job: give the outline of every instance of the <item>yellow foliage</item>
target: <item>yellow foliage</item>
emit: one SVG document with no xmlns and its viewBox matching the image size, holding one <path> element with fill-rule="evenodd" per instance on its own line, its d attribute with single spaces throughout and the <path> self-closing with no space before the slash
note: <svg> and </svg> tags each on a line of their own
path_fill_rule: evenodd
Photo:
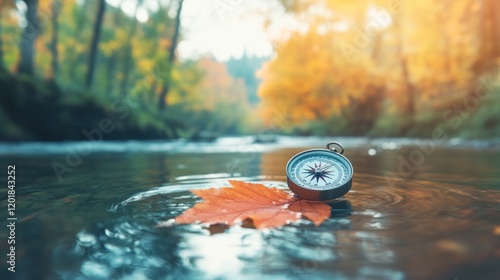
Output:
<svg viewBox="0 0 500 280">
<path fill-rule="evenodd" d="M 488 64 L 481 50 L 486 48 L 492 54 L 495 47 L 500 50 L 500 38 L 490 38 L 481 33 L 481 27 L 493 28 L 487 19 L 480 19 L 484 12 L 477 1 L 463 0 L 440 2 L 428 0 L 417 1 L 403 0 L 399 1 L 365 0 L 356 1 L 302 0 L 301 9 L 293 11 L 302 24 L 295 30 L 287 30 L 286 35 L 276 39 L 276 56 L 263 66 L 259 74 L 263 81 L 258 93 L 262 100 L 261 115 L 270 123 L 277 112 L 285 111 L 291 115 L 291 124 L 299 124 L 313 120 L 325 120 L 332 116 L 342 116 L 356 107 L 359 115 L 370 107 L 376 108 L 382 101 L 382 97 L 388 97 L 396 104 L 400 104 L 400 110 L 405 114 L 408 109 L 407 104 L 413 104 L 417 110 L 431 100 L 437 104 L 462 96 L 475 86 L 475 78 Z M 498 61 L 498 55 L 489 58 Z"/>
<path fill-rule="evenodd" d="M 149 72 L 153 71 L 156 64 L 156 62 L 152 59 L 143 58 L 143 59 L 138 60 L 137 63 L 138 68 L 146 73 Z"/>
</svg>

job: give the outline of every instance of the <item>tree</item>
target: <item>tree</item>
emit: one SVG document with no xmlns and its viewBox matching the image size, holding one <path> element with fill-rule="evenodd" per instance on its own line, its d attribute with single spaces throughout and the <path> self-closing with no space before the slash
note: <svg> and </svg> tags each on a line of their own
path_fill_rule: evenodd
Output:
<svg viewBox="0 0 500 280">
<path fill-rule="evenodd" d="M 287 12 L 301 22 L 299 28 L 289 27 L 276 40 L 276 56 L 259 71 L 263 81 L 258 93 L 262 99 L 262 114 L 264 119 L 272 123 L 273 117 L 280 111 L 289 115 L 289 123 L 293 127 L 321 124 L 327 129 L 332 120 L 341 121 L 345 126 L 345 133 L 354 132 L 360 134 L 373 133 L 377 136 L 379 127 L 389 128 L 394 134 L 417 135 L 430 127 L 443 122 L 443 113 L 452 108 L 464 109 L 463 100 L 474 92 L 478 82 L 477 77 L 486 73 L 498 73 L 500 52 L 500 2 L 495 0 L 450 0 L 438 2 L 427 0 L 418 1 L 404 0 L 397 1 L 371 0 L 350 1 L 346 0 L 280 0 Z M 381 120 L 373 122 L 381 115 Z M 270 20 L 268 27 L 274 25 Z"/>
<path fill-rule="evenodd" d="M 478 31 L 479 35 L 480 52 L 482 55 L 478 57 L 473 67 L 474 71 L 479 74 L 485 72 L 494 70 L 498 65 L 497 59 L 500 59 L 500 3 L 496 0 L 483 0 L 478 2 L 480 2 L 481 6 L 478 17 L 480 20 L 478 25 L 479 29 Z"/>
<path fill-rule="evenodd" d="M 260 100 L 258 99 L 257 91 L 260 81 L 256 76 L 257 70 L 261 68 L 264 62 L 268 60 L 269 58 L 264 57 L 248 56 L 245 51 L 244 54 L 241 58 L 231 58 L 226 62 L 228 73 L 232 76 L 236 78 L 240 78 L 244 80 L 247 89 L 248 95 L 248 101 L 253 104 L 258 104 Z"/>
<path fill-rule="evenodd" d="M 88 61 L 88 65 L 85 85 L 87 89 L 90 89 L 92 85 L 95 69 L 97 53 L 98 53 L 98 47 L 104 16 L 106 4 L 106 0 L 99 0 L 98 10 L 94 26 L 93 31 L 90 47 L 90 52 Z"/>
<path fill-rule="evenodd" d="M 21 30 L 19 29 L 18 20 L 15 16 L 14 18 L 12 11 L 16 9 L 15 0 L 0 0 L 0 69 L 7 69 L 12 67 L 13 65 L 16 70 L 19 62 L 18 56 L 11 55 L 12 53 L 17 52 L 18 48 L 17 39 L 20 35 Z"/>
<path fill-rule="evenodd" d="M 88 20 L 89 15 L 88 11 L 91 10 L 91 5 L 95 2 L 86 1 L 81 5 L 77 4 L 77 1 L 73 0 L 74 1 L 65 1 L 64 7 L 67 12 L 62 14 L 62 22 L 71 22 L 75 28 L 66 34 L 67 38 L 65 43 L 66 45 L 65 59 L 64 67 L 68 70 L 65 70 L 71 82 L 83 83 L 84 74 L 79 74 L 85 72 L 86 64 L 85 62 L 85 52 L 88 48 L 83 45 L 84 40 L 79 40 L 79 38 L 86 38 L 86 23 Z"/>
<path fill-rule="evenodd" d="M 34 75 L 34 62 L 35 52 L 34 45 L 39 32 L 39 25 L 37 17 L 38 0 L 22 0 L 26 3 L 27 8 L 25 16 L 27 24 L 23 31 L 23 32 L 20 44 L 20 59 L 17 68 L 17 72 L 23 74 Z"/>
<path fill-rule="evenodd" d="M 102 39 L 100 45 L 100 49 L 103 55 L 106 56 L 106 75 L 105 90 L 108 95 L 112 96 L 114 91 L 114 86 L 117 80 L 116 71 L 117 65 L 120 61 L 119 57 L 120 51 L 125 43 L 122 29 L 124 22 L 128 17 L 122 12 L 121 8 L 124 0 L 120 0 L 116 6 L 117 7 L 110 7 L 106 13 L 107 13 L 108 18 L 112 18 L 103 27 Z"/>
<path fill-rule="evenodd" d="M 132 40 L 133 37 L 136 32 L 137 26 L 137 16 L 139 9 L 142 4 L 143 0 L 139 0 L 137 1 L 131 26 L 128 33 L 128 38 L 123 54 L 124 54 L 123 77 L 122 83 L 120 89 L 121 95 L 125 95 L 129 78 L 132 61 L 132 47 L 133 49 Z"/>
<path fill-rule="evenodd" d="M 1 5 L 0 3 L 0 69 L 2 69 L 4 68 L 3 51 L 3 45 L 2 36 L 3 32 L 2 27 L 2 18 L 4 6 L 3 1 Z"/>
<path fill-rule="evenodd" d="M 51 70 L 53 79 L 57 76 L 59 55 L 58 49 L 59 37 L 58 38 L 59 24 L 58 19 L 60 12 L 61 6 L 61 2 L 58 1 L 60 0 L 54 0 L 52 4 L 52 16 L 51 20 L 52 30 L 51 44 L 50 48 L 52 56 L 51 65 Z"/>
<path fill-rule="evenodd" d="M 3 1 L 1 5 L 0 3 L 0 69 L 2 69 L 4 68 L 3 51 L 3 45 L 2 36 L 3 32 L 2 27 L 2 18 L 4 6 Z"/>
<path fill-rule="evenodd" d="M 166 76 L 159 96 L 159 102 L 158 107 L 160 111 L 164 111 L 166 107 L 166 98 L 168 94 L 170 89 L 171 77 L 172 68 L 175 61 L 175 53 L 180 32 L 181 14 L 184 0 L 179 0 L 176 15 L 174 29 L 174 34 L 173 32 L 171 43 L 168 49 L 167 68 L 165 72 Z"/>
<path fill-rule="evenodd" d="M 393 17 L 394 23 L 396 41 L 398 58 L 400 65 L 401 77 L 403 85 L 404 92 L 406 93 L 406 101 L 405 112 L 409 118 L 411 124 L 414 119 L 416 109 L 414 88 L 411 82 L 410 72 L 408 64 L 408 60 L 404 52 L 404 33 L 401 31 L 403 30 L 401 18 L 397 17 Z"/>
</svg>

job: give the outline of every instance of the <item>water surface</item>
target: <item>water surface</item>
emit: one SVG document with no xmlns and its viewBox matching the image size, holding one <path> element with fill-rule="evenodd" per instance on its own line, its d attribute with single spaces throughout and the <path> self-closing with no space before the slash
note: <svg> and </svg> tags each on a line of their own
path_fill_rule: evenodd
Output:
<svg viewBox="0 0 500 280">
<path fill-rule="evenodd" d="M 154 227 L 159 223 L 173 218 L 201 200 L 187 190 L 227 186 L 227 178 L 257 182 L 287 190 L 284 168 L 291 156 L 307 148 L 322 148 L 330 138 L 282 138 L 275 144 L 252 145 L 249 138 L 224 138 L 214 143 L 158 142 L 54 143 L 0 144 L 0 159 L 5 169 L 8 164 L 16 164 L 17 217 L 16 238 L 17 260 L 15 277 L 7 271 L 3 260 L 1 279 L 255 279 L 261 278 L 270 279 L 500 279 L 500 145 L 495 142 L 463 142 L 456 139 L 435 147 L 413 139 L 398 139 L 335 138 L 343 143 L 355 170 L 352 190 L 344 197 L 332 203 L 332 217 L 318 228 L 305 220 L 275 229 L 260 231 L 249 228 L 235 227 L 214 235 L 204 225 L 177 225 L 166 228 Z M 55 161 L 70 168 L 58 178 L 53 167 Z M 3 228 L 0 246 L 3 256 L 7 249 L 6 232 Z M 1 208 L 6 209 L 6 190 L 2 196 Z M 2 220 L 6 221 L 7 211 L 0 211 Z M 410 169 L 402 167 L 403 161 L 410 163 Z"/>
</svg>

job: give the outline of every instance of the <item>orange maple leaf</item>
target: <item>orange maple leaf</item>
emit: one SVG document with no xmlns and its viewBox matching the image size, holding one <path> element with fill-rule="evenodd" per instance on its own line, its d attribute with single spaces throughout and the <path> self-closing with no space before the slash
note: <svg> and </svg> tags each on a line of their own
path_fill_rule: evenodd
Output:
<svg viewBox="0 0 500 280">
<path fill-rule="evenodd" d="M 278 227 L 288 223 L 296 221 L 303 217 L 312 221 L 317 226 L 326 220 L 330 216 L 331 210 L 330 206 L 325 203 L 310 201 L 294 197 L 287 192 L 274 188 L 269 188 L 261 184 L 256 184 L 230 180 L 229 183 L 234 187 L 212 188 L 204 190 L 192 190 L 192 192 L 205 200 L 199 203 L 187 210 L 182 214 L 175 218 L 175 222 L 179 224 L 184 224 L 198 222 L 213 224 L 225 224 L 230 225 L 240 224 L 245 220 L 250 218 L 253 222 L 254 226 L 258 229 L 274 227 Z"/>
</svg>

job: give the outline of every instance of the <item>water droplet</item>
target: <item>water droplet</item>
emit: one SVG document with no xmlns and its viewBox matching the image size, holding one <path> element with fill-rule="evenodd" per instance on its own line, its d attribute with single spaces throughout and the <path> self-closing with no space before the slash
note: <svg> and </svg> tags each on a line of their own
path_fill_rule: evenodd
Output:
<svg viewBox="0 0 500 280">
<path fill-rule="evenodd" d="M 377 154 L 377 151 L 376 150 L 372 148 L 373 149 L 369 149 L 368 152 L 368 154 L 371 156 L 373 156 Z"/>
<path fill-rule="evenodd" d="M 89 233 L 85 232 L 81 232 L 77 234 L 77 241 L 79 244 L 80 245 L 84 247 L 89 247 L 96 243 L 96 241 L 97 241 L 95 236 Z"/>
<path fill-rule="evenodd" d="M 86 261 L 86 262 L 82 264 L 81 271 L 81 273 L 90 278 L 100 278 L 104 279 L 109 278 L 110 274 L 110 272 L 105 265 L 92 261 Z"/>
<path fill-rule="evenodd" d="M 126 234 L 120 233 L 116 235 L 117 238 L 122 240 L 126 240 L 127 238 L 127 236 L 125 235 Z"/>
<path fill-rule="evenodd" d="M 372 216 L 374 218 L 382 218 L 383 216 L 384 215 L 380 213 L 370 209 L 368 209 L 364 211 L 359 213 L 359 214 L 364 215 Z"/>
<path fill-rule="evenodd" d="M 376 222 L 374 223 L 368 223 L 368 226 L 372 228 L 378 229 L 382 229 L 383 227 L 383 226 L 380 222 Z"/>
<path fill-rule="evenodd" d="M 175 225 L 175 219 L 170 219 L 166 221 L 164 221 L 162 222 L 157 225 L 157 227 L 173 227 L 171 226 Z"/>
<path fill-rule="evenodd" d="M 113 237 L 114 234 L 108 229 L 105 229 L 104 231 L 105 235 L 107 235 L 109 237 Z"/>
</svg>

